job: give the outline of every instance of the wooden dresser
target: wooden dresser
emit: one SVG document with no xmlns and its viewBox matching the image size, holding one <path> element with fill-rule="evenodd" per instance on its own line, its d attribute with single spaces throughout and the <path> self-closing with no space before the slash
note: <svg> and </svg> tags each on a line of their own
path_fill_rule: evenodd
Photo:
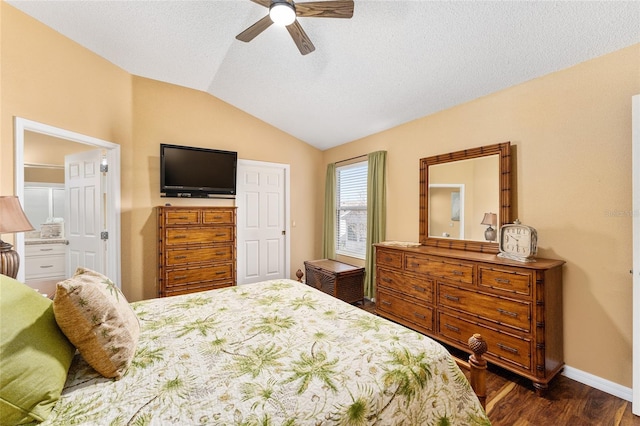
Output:
<svg viewBox="0 0 640 426">
<path fill-rule="evenodd" d="M 236 285 L 236 207 L 187 207 L 159 206 L 157 210 L 158 235 L 159 295 L 162 297 L 195 292 Z"/>
<path fill-rule="evenodd" d="M 503 259 L 491 254 L 422 246 L 410 248 L 380 245 L 376 246 L 376 313 L 464 351 L 468 351 L 467 340 L 475 333 L 481 333 L 489 345 L 486 360 L 531 380 L 538 393 L 543 394 L 549 382 L 563 368 L 562 267 L 564 261 L 541 259 L 531 263 L 523 263 Z"/>
</svg>

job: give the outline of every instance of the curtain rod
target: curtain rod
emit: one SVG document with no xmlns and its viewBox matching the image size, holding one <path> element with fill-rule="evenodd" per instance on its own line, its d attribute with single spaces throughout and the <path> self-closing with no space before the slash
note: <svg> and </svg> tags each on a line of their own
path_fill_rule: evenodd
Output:
<svg viewBox="0 0 640 426">
<path fill-rule="evenodd" d="M 335 164 L 337 164 L 354 160 L 361 158 L 367 157 L 367 154 L 365 154 L 357 156 L 342 160 L 335 162 Z"/>
</svg>

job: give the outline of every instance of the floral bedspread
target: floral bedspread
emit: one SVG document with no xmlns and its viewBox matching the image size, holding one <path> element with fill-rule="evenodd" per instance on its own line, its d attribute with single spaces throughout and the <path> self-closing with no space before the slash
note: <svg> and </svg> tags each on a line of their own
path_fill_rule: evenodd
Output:
<svg viewBox="0 0 640 426">
<path fill-rule="evenodd" d="M 78 354 L 74 359 L 62 397 L 45 423 L 49 425 L 264 425 L 489 425 L 488 420 L 462 372 L 443 347 L 429 338 L 345 303 L 296 281 L 276 280 L 198 293 L 132 303 L 141 324 L 141 336 L 133 363 L 123 378 L 117 381 L 103 378 L 93 371 Z"/>
</svg>

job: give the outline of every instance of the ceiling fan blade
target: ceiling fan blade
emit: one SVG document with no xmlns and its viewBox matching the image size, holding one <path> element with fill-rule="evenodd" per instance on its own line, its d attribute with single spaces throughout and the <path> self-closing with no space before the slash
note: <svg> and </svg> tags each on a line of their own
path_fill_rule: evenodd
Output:
<svg viewBox="0 0 640 426">
<path fill-rule="evenodd" d="M 314 51 L 316 49 L 309 38 L 300 25 L 297 20 L 290 25 L 286 27 L 302 55 L 305 55 Z"/>
<path fill-rule="evenodd" d="M 269 16 L 267 15 L 261 19 L 236 36 L 236 40 L 237 39 L 244 42 L 248 42 L 252 40 L 271 25 L 273 22 Z"/>
<path fill-rule="evenodd" d="M 263 6 L 267 8 L 269 8 L 271 4 L 271 0 L 250 0 L 255 3 Z"/>
<path fill-rule="evenodd" d="M 333 1 L 320 1 L 300 3 L 295 3 L 296 13 L 297 17 L 316 17 L 339 18 L 350 18 L 353 16 L 354 4 L 353 0 L 337 0 Z"/>
</svg>

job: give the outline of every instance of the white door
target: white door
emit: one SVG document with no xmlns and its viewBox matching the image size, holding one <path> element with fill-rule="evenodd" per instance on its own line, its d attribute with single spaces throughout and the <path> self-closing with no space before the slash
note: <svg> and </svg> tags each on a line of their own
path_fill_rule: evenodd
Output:
<svg viewBox="0 0 640 426">
<path fill-rule="evenodd" d="M 289 165 L 259 162 L 247 160 L 238 160 L 237 209 L 238 243 L 237 275 L 239 284 L 247 284 L 272 279 L 289 278 L 288 196 L 288 183 Z"/>
<path fill-rule="evenodd" d="M 78 266 L 83 266 L 101 273 L 107 275 L 105 258 L 106 250 L 106 242 L 101 239 L 101 233 L 104 229 L 104 199 L 102 187 L 102 174 L 100 170 L 100 164 L 103 157 L 102 150 L 98 149 L 65 156 L 65 168 L 66 216 L 68 221 L 65 231 L 69 243 L 67 259 L 67 271 L 70 276 Z"/>
<path fill-rule="evenodd" d="M 633 340 L 633 376 L 632 385 L 633 393 L 632 410 L 633 414 L 640 416 L 640 94 L 632 97 L 632 179 L 633 237 L 633 277 L 632 281 L 633 291 L 633 324 L 632 328 Z"/>
</svg>

